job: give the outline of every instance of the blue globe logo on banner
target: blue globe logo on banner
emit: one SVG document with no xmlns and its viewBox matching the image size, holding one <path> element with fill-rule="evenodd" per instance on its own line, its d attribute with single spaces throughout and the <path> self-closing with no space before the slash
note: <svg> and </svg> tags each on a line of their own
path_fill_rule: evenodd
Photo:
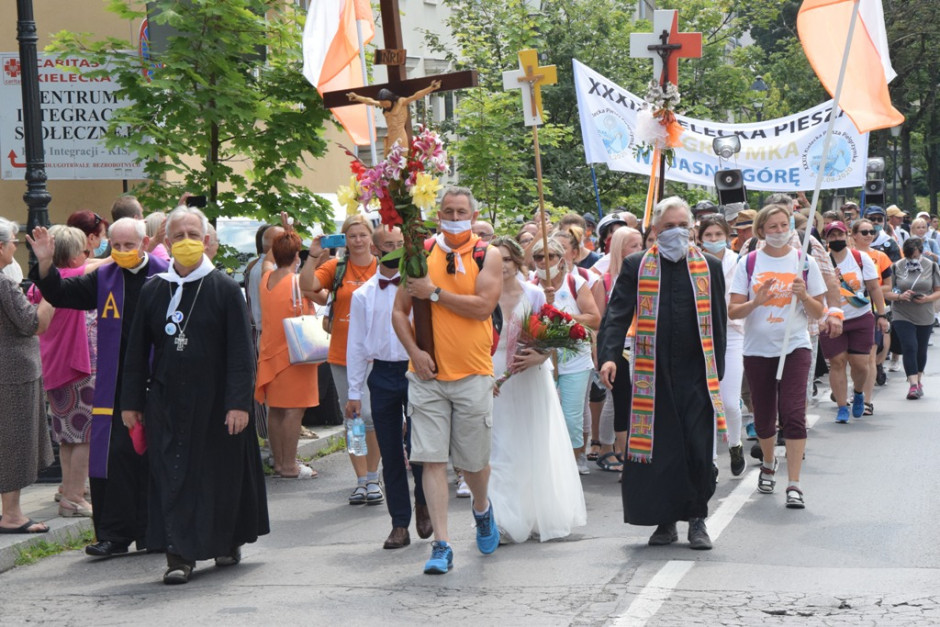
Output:
<svg viewBox="0 0 940 627">
<path fill-rule="evenodd" d="M 847 170 L 852 165 L 853 151 L 848 140 L 841 135 L 833 134 L 830 149 L 824 169 L 824 177 L 829 178 L 838 176 Z M 823 141 L 815 141 L 807 152 L 810 167 L 814 174 L 819 174 Z"/>
<path fill-rule="evenodd" d="M 608 154 L 614 157 L 621 155 L 627 151 L 632 143 L 632 132 L 622 118 L 609 110 L 594 114 L 594 124 Z"/>
</svg>

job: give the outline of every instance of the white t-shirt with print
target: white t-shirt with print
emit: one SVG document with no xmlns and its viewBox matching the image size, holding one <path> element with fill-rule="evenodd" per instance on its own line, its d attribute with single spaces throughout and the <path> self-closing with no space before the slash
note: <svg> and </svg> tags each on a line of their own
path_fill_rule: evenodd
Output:
<svg viewBox="0 0 940 627">
<path fill-rule="evenodd" d="M 576 373 L 594 368 L 591 353 L 591 345 L 589 341 L 583 341 L 579 350 L 575 351 L 562 350 L 558 352 L 558 371 L 559 375 Z M 569 276 L 574 278 L 575 292 L 580 291 L 586 282 L 577 271 L 566 276 L 561 287 L 555 294 L 554 308 L 574 316 L 582 313 L 577 303 L 577 294 L 572 294 L 569 288 Z"/>
<path fill-rule="evenodd" d="M 878 280 L 879 273 L 871 257 L 864 253 L 859 253 L 863 266 L 859 267 L 851 250 L 846 249 L 846 254 L 843 260 L 837 264 L 837 270 L 846 284 L 853 292 L 857 293 L 865 289 L 865 281 Z M 871 312 L 871 305 L 857 307 L 849 303 L 845 294 L 841 294 L 842 297 L 840 307 L 844 311 L 845 320 L 852 320 Z M 840 292 L 845 289 L 840 283 Z"/>
<path fill-rule="evenodd" d="M 738 264 L 730 293 L 746 295 L 750 301 L 763 284 L 770 279 L 776 280 L 770 299 L 763 305 L 757 307 L 745 318 L 744 350 L 743 355 L 748 356 L 779 357 L 783 343 L 792 293 L 792 284 L 797 275 L 797 263 L 798 251 L 791 249 L 784 257 L 772 257 L 762 250 L 757 251 L 753 272 L 749 282 L 747 274 L 747 259 L 744 255 Z M 787 354 L 798 348 L 811 348 L 807 316 L 802 304 L 798 303 L 794 313 L 796 319 L 792 325 Z M 826 287 L 816 261 L 810 257 L 805 260 L 807 272 L 807 293 L 814 297 L 825 294 Z"/>
</svg>

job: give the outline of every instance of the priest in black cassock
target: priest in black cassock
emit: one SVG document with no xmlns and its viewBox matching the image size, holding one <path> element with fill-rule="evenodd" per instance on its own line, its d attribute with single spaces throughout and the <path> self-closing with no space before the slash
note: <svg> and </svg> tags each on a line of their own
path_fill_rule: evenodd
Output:
<svg viewBox="0 0 940 627">
<path fill-rule="evenodd" d="M 142 289 L 124 364 L 122 396 L 122 419 L 129 429 L 140 421 L 144 423 L 151 470 L 149 497 L 148 549 L 166 550 L 167 562 L 164 583 L 186 583 L 197 560 L 214 559 L 218 567 L 239 563 L 241 545 L 269 532 L 265 487 L 258 443 L 250 414 L 253 404 L 254 362 L 247 308 L 237 283 L 214 268 L 203 252 L 208 241 L 206 217 L 197 209 L 179 206 L 167 217 L 166 239 L 174 261 L 168 272 L 158 275 Z"/>
<path fill-rule="evenodd" d="M 723 408 L 718 393 L 718 382 L 723 375 L 726 321 L 725 285 L 720 260 L 701 252 L 689 240 L 693 219 L 688 204 L 674 196 L 655 205 L 651 221 L 658 242 L 650 249 L 627 257 L 615 284 L 599 334 L 598 351 L 601 379 L 608 388 L 620 377 L 631 378 L 633 394 L 624 422 L 631 424 L 623 472 L 622 491 L 625 523 L 657 527 L 648 544 L 663 545 L 677 541 L 676 520 L 688 521 L 690 548 L 709 550 L 712 546 L 704 521 L 708 514 L 708 502 L 715 490 L 714 445 L 716 435 L 724 430 Z M 626 333 L 636 319 L 633 374 L 622 359 Z"/>
</svg>

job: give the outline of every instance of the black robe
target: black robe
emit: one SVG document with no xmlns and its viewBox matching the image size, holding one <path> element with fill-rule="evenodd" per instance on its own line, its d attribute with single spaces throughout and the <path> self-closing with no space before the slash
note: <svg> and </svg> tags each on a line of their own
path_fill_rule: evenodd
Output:
<svg viewBox="0 0 940 627">
<path fill-rule="evenodd" d="M 189 560 L 207 559 L 230 554 L 233 548 L 269 532 L 264 476 L 253 419 L 239 435 L 229 435 L 225 422 L 227 410 L 253 411 L 254 363 L 247 309 L 237 284 L 224 274 L 214 270 L 205 277 L 197 299 L 200 281 L 186 283 L 178 310 L 184 313 L 185 335 L 189 343 L 179 352 L 172 336 L 165 334 L 167 305 L 176 286 L 156 277 L 143 287 L 131 332 L 124 367 L 122 408 L 143 412 L 151 467 L 148 548 L 165 550 Z"/>
<path fill-rule="evenodd" d="M 707 516 L 708 502 L 715 490 L 713 463 L 714 415 L 707 384 L 704 355 L 700 340 L 694 295 L 686 261 L 671 262 L 662 258 L 659 306 L 657 314 L 653 449 L 651 463 L 624 462 L 622 493 L 625 522 L 637 525 L 657 525 Z M 598 342 L 598 362 L 615 361 L 622 352 L 626 333 L 633 319 L 636 306 L 639 266 L 644 252 L 628 256 L 615 285 L 600 330 Z M 720 261 L 706 254 L 710 274 L 713 338 L 718 379 L 723 376 L 727 315 L 724 279 Z M 630 372 L 618 367 L 616 377 L 630 377 Z"/>
</svg>

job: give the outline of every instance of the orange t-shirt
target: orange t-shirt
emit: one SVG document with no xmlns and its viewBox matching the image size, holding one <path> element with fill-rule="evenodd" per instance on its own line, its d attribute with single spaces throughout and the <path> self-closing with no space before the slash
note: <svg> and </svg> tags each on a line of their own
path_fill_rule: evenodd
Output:
<svg viewBox="0 0 940 627">
<path fill-rule="evenodd" d="M 872 259 L 878 271 L 878 282 L 880 286 L 884 286 L 884 279 L 890 276 L 890 270 L 893 264 L 888 256 L 884 252 L 869 248 L 866 252 Z"/>
<path fill-rule="evenodd" d="M 438 372 L 436 379 L 443 381 L 454 381 L 473 375 L 494 375 L 491 351 L 493 341 L 492 318 L 481 321 L 460 316 L 441 304 L 431 302 L 431 315 L 435 353 L 434 357 Z M 460 255 L 465 272 L 452 274 L 447 272 L 446 254 L 440 246 L 434 246 L 428 259 L 429 276 L 433 284 L 448 292 L 467 295 L 475 293 L 479 269 L 473 257 L 473 247 L 478 238 L 473 236 L 470 243 L 460 248 L 465 251 Z"/>
<path fill-rule="evenodd" d="M 335 295 L 332 305 L 333 316 L 331 338 L 327 362 L 331 364 L 346 366 L 346 352 L 352 293 L 367 281 L 377 271 L 377 259 L 373 257 L 369 266 L 358 266 L 353 264 L 348 259 L 342 281 Z M 338 259 L 334 258 L 328 261 L 316 269 L 315 275 L 321 286 L 326 289 L 332 290 Z"/>
</svg>

